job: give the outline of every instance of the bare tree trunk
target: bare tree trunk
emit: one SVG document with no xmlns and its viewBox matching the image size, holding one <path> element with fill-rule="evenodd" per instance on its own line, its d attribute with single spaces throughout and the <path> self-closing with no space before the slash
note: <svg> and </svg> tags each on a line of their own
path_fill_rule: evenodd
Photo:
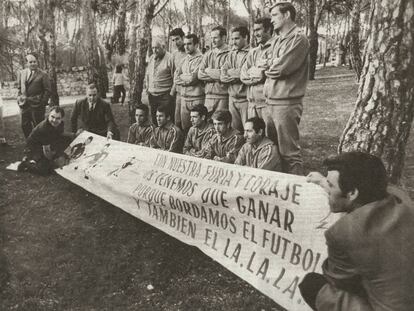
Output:
<svg viewBox="0 0 414 311">
<path fill-rule="evenodd" d="M 198 34 L 200 41 L 200 49 L 204 48 L 205 46 L 205 41 L 203 29 L 202 20 L 204 13 L 204 11 L 205 5 L 203 0 L 199 0 L 198 9 L 199 9 L 198 22 Z"/>
<path fill-rule="evenodd" d="M 99 58 L 99 50 L 97 37 L 96 22 L 94 13 L 92 9 L 93 0 L 82 0 L 83 26 L 83 45 L 85 49 L 88 66 L 88 77 L 89 83 L 95 83 L 97 87 L 99 96 L 106 98 L 106 94 L 105 79 L 104 74 L 107 75 L 107 72 L 103 73 L 101 69 L 101 64 Z"/>
<path fill-rule="evenodd" d="M 414 37 L 414 2 L 407 0 L 398 0 L 385 2 L 377 0 L 373 0 L 371 4 L 371 16 L 370 31 L 364 55 L 364 63 L 361 75 L 357 101 L 355 109 L 350 118 L 342 135 L 338 149 L 339 152 L 358 150 L 370 153 L 379 156 L 384 161 L 391 183 L 399 183 L 404 163 L 406 145 L 409 135 L 414 113 Z"/>
<path fill-rule="evenodd" d="M 361 1 L 355 1 L 351 14 L 351 19 L 352 17 L 351 24 L 350 37 L 349 48 L 350 58 L 352 66 L 356 74 L 358 82 L 360 77 L 362 69 L 362 62 L 360 48 L 360 43 L 359 39 L 360 31 L 360 15 Z"/>
<path fill-rule="evenodd" d="M 152 0 L 138 0 L 136 9 L 137 19 L 137 32 L 136 36 L 137 38 L 136 46 L 137 48 L 134 56 L 130 55 L 135 58 L 133 59 L 134 65 L 134 72 L 131 73 L 132 77 L 130 89 L 129 114 L 131 123 L 134 123 L 135 106 L 141 102 L 145 76 L 146 66 L 146 59 L 147 51 L 151 43 L 149 40 L 151 37 L 151 25 L 154 14 L 155 8 Z"/>
<path fill-rule="evenodd" d="M 43 51 L 44 57 L 45 68 L 48 72 L 51 84 L 51 96 L 50 98 L 52 106 L 59 106 L 59 97 L 57 89 L 57 73 L 56 50 L 56 27 L 55 14 L 56 2 L 53 0 L 44 0 L 40 3 L 39 10 L 39 37 L 42 42 Z"/>
<path fill-rule="evenodd" d="M 254 26 L 255 16 L 254 11 L 252 5 L 252 0 L 243 0 L 243 3 L 249 15 L 249 29 L 250 45 L 251 47 L 255 47 L 256 46 L 254 38 Z"/>
<path fill-rule="evenodd" d="M 308 16 L 309 38 L 309 51 L 310 55 L 309 70 L 309 80 L 314 80 L 315 78 L 315 74 L 317 58 L 318 46 L 318 38 L 317 27 L 315 21 L 316 11 L 316 7 L 315 0 L 308 0 Z"/>
</svg>

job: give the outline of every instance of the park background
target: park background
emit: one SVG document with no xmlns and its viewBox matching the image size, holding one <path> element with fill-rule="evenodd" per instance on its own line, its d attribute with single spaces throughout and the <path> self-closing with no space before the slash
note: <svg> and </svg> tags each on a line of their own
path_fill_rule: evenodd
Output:
<svg viewBox="0 0 414 311">
<path fill-rule="evenodd" d="M 3 0 L 0 4 L 0 65 L 1 93 L 5 98 L 5 121 L 10 147 L 0 147 L 0 310 L 279 310 L 272 301 L 194 248 L 183 244 L 57 176 L 46 178 L 4 170 L 8 164 L 22 158 L 24 144 L 15 97 L 14 83 L 18 70 L 24 67 L 24 57 L 28 51 L 36 51 L 40 56 L 41 67 L 48 71 L 55 86 L 50 105 L 61 103 L 67 112 L 66 129 L 72 105 L 83 92 L 88 81 L 97 80 L 101 95 L 111 96 L 110 77 L 115 64 L 122 63 L 128 68 L 130 105 L 112 107 L 124 140 L 131 121 L 128 117 L 134 104 L 142 98 L 143 74 L 152 36 L 162 36 L 169 45 L 168 32 L 176 26 L 203 36 L 202 45 L 209 46 L 209 30 L 216 24 L 225 25 L 228 29 L 239 24 L 251 25 L 254 19 L 268 14 L 267 1 L 216 0 L 170 1 L 161 0 L 113 1 L 66 1 L 62 0 L 22 1 Z M 300 129 L 306 171 L 317 170 L 325 156 L 356 148 L 376 154 L 384 160 L 392 181 L 414 195 L 414 142 L 410 133 L 413 114 L 413 32 L 413 4 L 408 1 L 357 1 L 350 0 L 309 0 L 293 1 L 298 11 L 297 22 L 308 35 L 311 45 L 311 72 Z"/>
</svg>

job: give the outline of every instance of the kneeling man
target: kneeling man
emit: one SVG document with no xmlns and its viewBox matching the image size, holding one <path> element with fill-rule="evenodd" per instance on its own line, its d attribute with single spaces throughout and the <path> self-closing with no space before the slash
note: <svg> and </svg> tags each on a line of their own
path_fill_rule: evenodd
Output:
<svg viewBox="0 0 414 311">
<path fill-rule="evenodd" d="M 387 187 L 387 175 L 384 166 L 379 158 L 365 153 L 357 152 L 349 152 L 324 160 L 328 173 L 326 178 L 320 174 L 313 172 L 308 175 L 308 181 L 320 184 L 328 193 L 330 208 L 333 213 L 346 213 L 325 232 L 328 251 L 328 257 L 323 264 L 323 275 L 315 273 L 307 274 L 299 287 L 304 299 L 314 310 L 323 311 L 373 310 L 380 311 L 413 311 L 414 301 L 413 289 L 414 285 L 414 205 L 407 196 L 396 188 Z"/>
<path fill-rule="evenodd" d="M 275 145 L 269 138 L 265 137 L 265 123 L 263 119 L 256 117 L 254 117 L 247 120 L 244 126 L 244 135 L 246 142 L 240 150 L 236 159 L 235 164 L 274 171 L 282 171 L 281 162 L 278 149 Z"/>
<path fill-rule="evenodd" d="M 154 148 L 177 153 L 182 153 L 183 140 L 184 140 L 182 132 L 177 126 L 175 126 L 171 119 L 172 117 L 172 109 L 168 104 L 163 104 L 158 106 L 156 112 L 156 119 L 159 126 L 154 129 L 151 141 L 151 147 Z"/>
<path fill-rule="evenodd" d="M 63 119 L 65 114 L 64 109 L 58 106 L 51 107 L 51 109 L 47 118 L 38 124 L 32 131 L 27 140 L 23 159 L 17 170 L 20 171 L 27 171 L 42 175 L 46 175 L 51 173 L 56 168 L 64 165 L 66 157 L 64 151 L 73 139 L 74 135 L 70 133 L 64 133 L 64 126 Z"/>
<path fill-rule="evenodd" d="M 231 113 L 227 110 L 218 110 L 213 113 L 212 117 L 213 123 L 216 133 L 210 140 L 208 144 L 206 154 L 206 158 L 211 159 L 222 162 L 230 163 L 234 163 L 234 162 L 241 147 L 244 143 L 243 137 L 238 130 L 231 128 L 232 121 L 232 117 Z"/>
</svg>

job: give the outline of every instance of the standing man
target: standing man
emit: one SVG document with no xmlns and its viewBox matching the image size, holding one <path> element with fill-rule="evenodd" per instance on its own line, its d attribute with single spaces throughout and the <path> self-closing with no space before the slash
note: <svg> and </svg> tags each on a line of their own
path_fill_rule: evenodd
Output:
<svg viewBox="0 0 414 311">
<path fill-rule="evenodd" d="M 260 18 L 254 21 L 254 37 L 258 46 L 250 50 L 246 58 L 246 61 L 242 67 L 240 75 L 241 81 L 247 86 L 248 112 L 248 116 L 249 118 L 257 116 L 258 117 L 263 118 L 263 111 L 266 106 L 266 100 L 263 93 L 264 82 L 266 78 L 264 72 L 263 64 L 265 64 L 270 53 L 270 49 L 271 45 L 270 40 L 273 33 L 273 25 L 270 18 Z"/>
<path fill-rule="evenodd" d="M 71 117 L 71 122 L 72 132 L 78 134 L 82 130 L 86 130 L 98 135 L 106 137 L 110 139 L 120 140 L 120 132 L 116 125 L 111 108 L 110 104 L 98 96 L 97 89 L 95 84 L 91 84 L 87 86 L 87 97 L 76 101 Z M 81 122 L 81 126 L 78 128 L 78 118 Z"/>
<path fill-rule="evenodd" d="M 189 155 L 197 157 L 205 157 L 206 146 L 212 137 L 215 133 L 215 131 L 212 124 L 207 121 L 208 112 L 206 107 L 202 105 L 197 105 L 191 109 L 190 115 L 192 126 L 189 130 L 184 144 L 183 153 Z"/>
<path fill-rule="evenodd" d="M 240 165 L 263 169 L 274 171 L 281 171 L 281 163 L 279 153 L 277 148 L 273 142 L 269 138 L 265 137 L 265 123 L 263 119 L 256 117 L 254 117 L 247 120 L 244 126 L 244 137 L 246 142 L 239 151 L 235 164 Z"/>
<path fill-rule="evenodd" d="M 47 74 L 38 68 L 38 62 L 36 54 L 31 53 L 26 56 L 27 63 L 27 67 L 20 72 L 17 80 L 18 86 L 18 95 L 17 99 L 21 114 L 21 124 L 24 136 L 27 138 L 35 126 L 45 119 L 45 108 L 48 102 L 51 92 L 51 87 L 49 78 Z"/>
<path fill-rule="evenodd" d="M 246 121 L 248 116 L 248 102 L 246 96 L 247 86 L 240 81 L 240 68 L 244 65 L 249 50 L 248 39 L 249 32 L 246 26 L 241 26 L 233 29 L 232 31 L 231 38 L 233 46 L 233 50 L 230 51 L 226 61 L 221 72 L 220 80 L 224 83 L 228 85 L 229 101 L 229 110 L 232 115 L 232 127 L 243 133 L 243 125 Z"/>
<path fill-rule="evenodd" d="M 294 7 L 291 3 L 283 2 L 278 2 L 271 9 L 272 21 L 274 28 L 278 35 L 272 42 L 271 51 L 271 57 L 266 67 L 267 69 L 265 73 L 267 77 L 264 88 L 264 92 L 267 102 L 264 119 L 267 125 L 267 134 L 278 146 L 282 159 L 283 171 L 292 174 L 303 175 L 303 163 L 299 141 L 299 125 L 303 108 L 302 102 L 305 94 L 308 79 L 309 53 L 309 43 L 305 34 L 299 29 L 295 23 L 296 11 Z"/>
<path fill-rule="evenodd" d="M 146 72 L 146 84 L 149 103 L 151 110 L 152 123 L 157 125 L 156 114 L 157 107 L 164 104 L 170 106 L 173 110 L 173 101 L 170 93 L 173 85 L 173 80 L 175 68 L 173 56 L 165 50 L 165 44 L 158 40 L 154 40 L 152 47 L 153 53 L 150 57 Z"/>
<path fill-rule="evenodd" d="M 215 26 L 211 32 L 211 38 L 213 45 L 213 49 L 204 54 L 198 73 L 198 78 L 205 82 L 205 104 L 211 116 L 216 110 L 228 110 L 228 94 L 227 85 L 226 85 L 220 81 L 220 75 L 221 69 L 225 62 L 230 50 L 226 43 L 226 30 L 221 26 Z"/>
<path fill-rule="evenodd" d="M 214 126 L 216 133 L 210 140 L 208 144 L 205 158 L 211 159 L 222 162 L 229 163 L 234 163 L 238 153 L 244 142 L 243 136 L 235 129 L 231 128 L 232 118 L 231 113 L 227 110 L 218 110 L 214 112 L 212 117 Z"/>
<path fill-rule="evenodd" d="M 136 122 L 130 126 L 128 134 L 127 143 L 136 144 L 142 146 L 150 147 L 151 138 L 153 134 L 154 126 L 150 123 L 149 118 L 149 111 L 148 106 L 143 104 L 139 104 L 136 108 L 135 113 Z"/>
<path fill-rule="evenodd" d="M 182 28 L 175 28 L 170 32 L 169 36 L 176 47 L 176 51 L 172 53 L 174 64 L 176 71 L 180 67 L 186 55 L 184 47 L 184 33 Z M 174 80 L 173 86 L 170 93 L 173 99 L 175 98 L 175 113 L 174 117 L 175 123 L 178 127 L 181 127 L 180 110 L 181 101 L 180 94 L 180 86 L 176 85 Z"/>
<path fill-rule="evenodd" d="M 308 273 L 299 286 L 303 298 L 313 310 L 324 311 L 346 311 L 350 310 L 379 311 L 408 311 L 413 310 L 414 302 L 413 290 L 414 286 L 414 205 L 407 195 L 394 187 L 388 186 L 386 170 L 380 159 L 372 155 L 360 152 L 348 152 L 323 161 L 328 173 L 326 178 L 319 173 L 313 172 L 308 175 L 308 181 L 321 185 L 327 191 L 331 213 L 344 213 L 338 221 L 325 231 L 328 256 L 322 266 L 323 275 L 316 273 Z"/>
<path fill-rule="evenodd" d="M 165 105 L 161 105 L 157 108 L 156 117 L 158 126 L 154 129 L 152 137 L 150 147 L 154 148 L 177 153 L 181 153 L 183 145 L 184 138 L 182 132 L 171 120 L 172 111 L 170 106 L 163 104 Z"/>
<path fill-rule="evenodd" d="M 175 74 L 175 84 L 180 87 L 181 98 L 180 111 L 180 116 L 182 128 L 185 132 L 189 129 L 192 123 L 190 120 L 190 110 L 195 107 L 204 105 L 204 83 L 198 79 L 198 72 L 202 59 L 202 55 L 197 47 L 199 40 L 195 34 L 189 34 L 184 39 L 184 45 L 187 55 L 184 59 L 183 63 L 178 68 Z"/>
<path fill-rule="evenodd" d="M 7 146 L 7 143 L 5 129 L 3 117 L 3 104 L 2 97 L 0 97 L 0 147 L 3 146 Z"/>
</svg>

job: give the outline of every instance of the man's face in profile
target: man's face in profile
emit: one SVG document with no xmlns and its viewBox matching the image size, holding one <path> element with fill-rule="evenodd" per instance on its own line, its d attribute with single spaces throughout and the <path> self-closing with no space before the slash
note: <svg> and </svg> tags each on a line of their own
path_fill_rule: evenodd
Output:
<svg viewBox="0 0 414 311">
<path fill-rule="evenodd" d="M 339 171 L 332 170 L 334 171 L 328 171 L 327 177 L 327 184 L 328 188 L 326 189 L 328 193 L 329 202 L 330 208 L 333 213 L 350 212 L 352 208 L 353 201 L 349 199 L 348 194 L 343 193 L 339 185 L 339 178 L 340 174 Z"/>
</svg>

